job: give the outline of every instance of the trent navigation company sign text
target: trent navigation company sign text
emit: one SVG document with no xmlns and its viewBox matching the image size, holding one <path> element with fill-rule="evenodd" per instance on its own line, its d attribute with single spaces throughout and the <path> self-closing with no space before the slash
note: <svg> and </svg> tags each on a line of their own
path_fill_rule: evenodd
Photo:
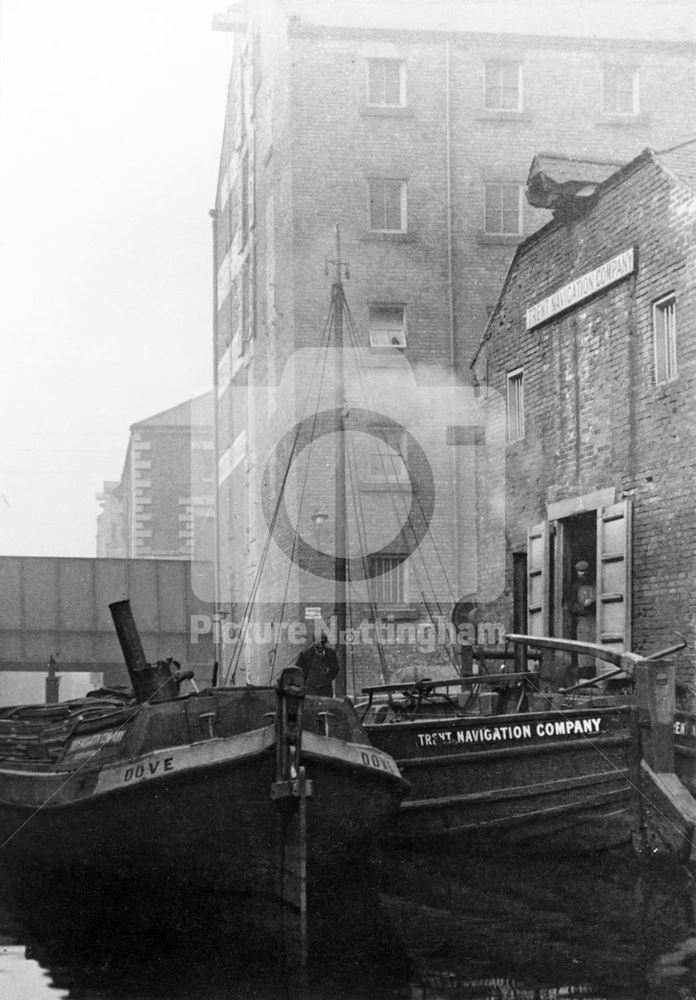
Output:
<svg viewBox="0 0 696 1000">
<path fill-rule="evenodd" d="M 526 329 L 530 330 L 570 307 L 589 297 L 633 272 L 635 265 L 634 247 L 631 247 L 559 289 L 551 295 L 528 308 L 526 312 Z"/>
</svg>

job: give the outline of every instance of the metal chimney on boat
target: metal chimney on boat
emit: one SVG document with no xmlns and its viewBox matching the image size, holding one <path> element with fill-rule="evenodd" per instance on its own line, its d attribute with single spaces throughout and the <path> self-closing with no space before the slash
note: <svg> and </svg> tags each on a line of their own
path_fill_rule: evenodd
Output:
<svg viewBox="0 0 696 1000">
<path fill-rule="evenodd" d="M 157 702 L 169 700 L 178 696 L 178 686 L 171 672 L 170 661 L 159 661 L 154 665 L 150 665 L 146 660 L 135 620 L 128 599 L 109 604 L 116 632 L 136 698 L 139 703 L 148 701 Z"/>
</svg>

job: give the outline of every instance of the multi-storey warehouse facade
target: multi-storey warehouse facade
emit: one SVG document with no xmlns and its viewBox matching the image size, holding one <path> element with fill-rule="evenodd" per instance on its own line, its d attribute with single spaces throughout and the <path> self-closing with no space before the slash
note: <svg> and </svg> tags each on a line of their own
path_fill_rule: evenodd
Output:
<svg viewBox="0 0 696 1000">
<path fill-rule="evenodd" d="M 447 416 L 439 444 L 424 443 L 437 492 L 430 550 L 420 544 L 421 567 L 398 561 L 408 543 L 403 537 L 385 554 L 389 531 L 366 546 L 388 561 L 375 565 L 377 597 L 393 621 L 420 624 L 424 605 L 415 578 L 439 573 L 437 615 L 471 594 L 480 596 L 480 565 L 500 567 L 499 539 L 492 554 L 475 552 L 476 520 L 495 513 L 495 505 L 477 510 L 471 491 L 470 462 L 483 458 L 501 474 L 495 429 L 477 439 L 475 403 L 466 393 L 469 361 L 517 244 L 549 218 L 549 212 L 528 205 L 522 194 L 532 154 L 544 149 L 587 160 L 626 162 L 648 144 L 663 148 L 690 134 L 696 102 L 694 46 L 671 4 L 668 19 L 655 4 L 635 5 L 632 18 L 612 17 L 604 5 L 585 4 L 582 22 L 571 5 L 524 5 L 524 14 L 512 25 L 509 4 L 474 2 L 410 3 L 375 0 L 335 8 L 326 2 L 263 0 L 246 9 L 239 5 L 217 21 L 236 35 L 214 218 L 216 295 L 215 354 L 218 485 L 218 601 L 235 621 L 253 592 L 268 622 L 285 616 L 277 590 L 253 589 L 269 530 L 262 501 L 269 493 L 266 459 L 300 414 L 300 384 L 276 412 L 261 387 L 279 385 L 293 355 L 307 380 L 325 326 L 332 278 L 325 276 L 325 261 L 335 260 L 334 231 L 338 224 L 351 275 L 345 286 L 357 330 L 354 346 L 371 367 L 402 365 L 391 372 L 391 416 L 401 422 L 399 406 L 420 388 L 433 399 L 463 388 L 463 413 Z M 330 610 L 335 596 L 311 588 L 299 569 L 283 591 L 296 605 L 295 617 Z M 383 475 L 379 490 L 370 492 L 370 523 L 382 524 L 390 506 L 396 520 L 405 489 L 397 475 Z M 325 497 L 315 496 L 312 512 L 299 515 L 295 529 L 309 533 L 322 526 Z M 267 551 L 276 581 L 285 571 L 290 540 Z M 371 670 L 355 654 L 352 684 L 359 687 Z M 262 679 L 264 655 L 256 658 L 252 679 Z M 330 517 L 323 529 L 327 547 L 333 537 Z M 375 449 L 395 453 L 385 435 Z M 485 438 L 493 453 L 476 456 Z M 293 532 L 289 520 L 274 531 Z"/>
</svg>

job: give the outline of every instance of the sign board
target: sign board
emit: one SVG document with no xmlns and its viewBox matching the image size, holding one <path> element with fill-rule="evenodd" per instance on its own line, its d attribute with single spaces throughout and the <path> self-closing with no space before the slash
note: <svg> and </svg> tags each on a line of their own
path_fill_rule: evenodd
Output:
<svg viewBox="0 0 696 1000">
<path fill-rule="evenodd" d="M 321 618 L 321 606 L 307 606 L 305 609 L 305 620 L 317 619 Z"/>
<path fill-rule="evenodd" d="M 613 284 L 634 271 L 635 265 L 634 247 L 631 247 L 595 268 L 563 286 L 551 295 L 530 306 L 526 312 L 526 329 L 531 330 L 561 312 L 592 296 L 598 291 Z"/>
</svg>

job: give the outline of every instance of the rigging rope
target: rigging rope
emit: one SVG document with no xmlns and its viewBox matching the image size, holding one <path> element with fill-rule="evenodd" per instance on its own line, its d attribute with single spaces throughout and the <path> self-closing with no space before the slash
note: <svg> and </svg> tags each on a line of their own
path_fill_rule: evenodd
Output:
<svg viewBox="0 0 696 1000">
<path fill-rule="evenodd" d="M 403 510 L 398 511 L 394 491 L 389 491 L 392 509 L 395 519 L 403 523 L 402 534 L 407 525 L 412 535 L 413 549 L 411 549 L 410 564 L 413 569 L 420 597 L 433 626 L 437 627 L 438 623 L 419 576 L 414 556 L 417 551 L 422 564 L 430 594 L 435 594 L 435 588 L 428 566 L 416 535 L 415 529 L 406 509 L 405 495 L 401 495 Z M 366 351 L 358 336 L 357 330 L 350 310 L 346 302 L 345 308 L 349 338 L 355 346 L 359 362 L 366 361 L 368 356 Z M 398 440 L 396 446 L 391 448 L 389 454 L 394 482 L 398 481 L 398 468 L 394 451 L 398 454 L 404 467 L 408 469 L 401 444 Z M 434 535 L 430 534 L 431 543 L 448 589 L 452 593 L 452 587 Z M 365 384 L 362 372 L 362 366 L 360 362 L 357 366 L 359 382 L 366 404 L 370 405 L 365 388 Z M 417 490 L 411 485 L 411 493 L 422 517 L 425 516 L 422 500 Z M 460 669 L 453 651 L 447 644 L 445 647 L 448 658 L 456 670 Z M 382 450 L 379 455 L 385 479 L 388 479 L 386 464 L 387 456 Z M 440 602 L 435 599 L 434 603 L 441 621 L 445 618 Z M 362 513 L 362 498 L 358 495 Z M 359 516 L 358 523 L 363 518 Z"/>
<path fill-rule="evenodd" d="M 300 418 L 297 422 L 296 431 L 274 507 L 273 513 L 249 596 L 245 605 L 240 631 L 236 639 L 229 665 L 224 675 L 223 684 L 227 684 L 228 678 L 234 684 L 239 666 L 250 619 L 251 610 L 258 592 L 278 517 L 281 505 L 284 501 L 285 491 L 298 443 L 320 356 L 324 346 L 324 357 L 321 386 L 326 366 L 327 354 L 325 348 L 330 335 L 331 312 L 325 323 L 320 344 L 320 352 L 316 354 Z M 294 563 L 292 558 L 288 563 L 283 601 L 281 608 L 281 622 L 286 602 L 290 577 Z M 274 673 L 278 644 L 278 639 L 270 653 L 270 659 Z M 310 453 L 316 424 L 319 396 L 315 408 L 310 443 Z M 292 556 L 294 557 L 297 541 L 297 533 L 293 540 Z M 306 476 L 309 465 L 308 461 L 303 488 L 306 483 Z"/>
</svg>

